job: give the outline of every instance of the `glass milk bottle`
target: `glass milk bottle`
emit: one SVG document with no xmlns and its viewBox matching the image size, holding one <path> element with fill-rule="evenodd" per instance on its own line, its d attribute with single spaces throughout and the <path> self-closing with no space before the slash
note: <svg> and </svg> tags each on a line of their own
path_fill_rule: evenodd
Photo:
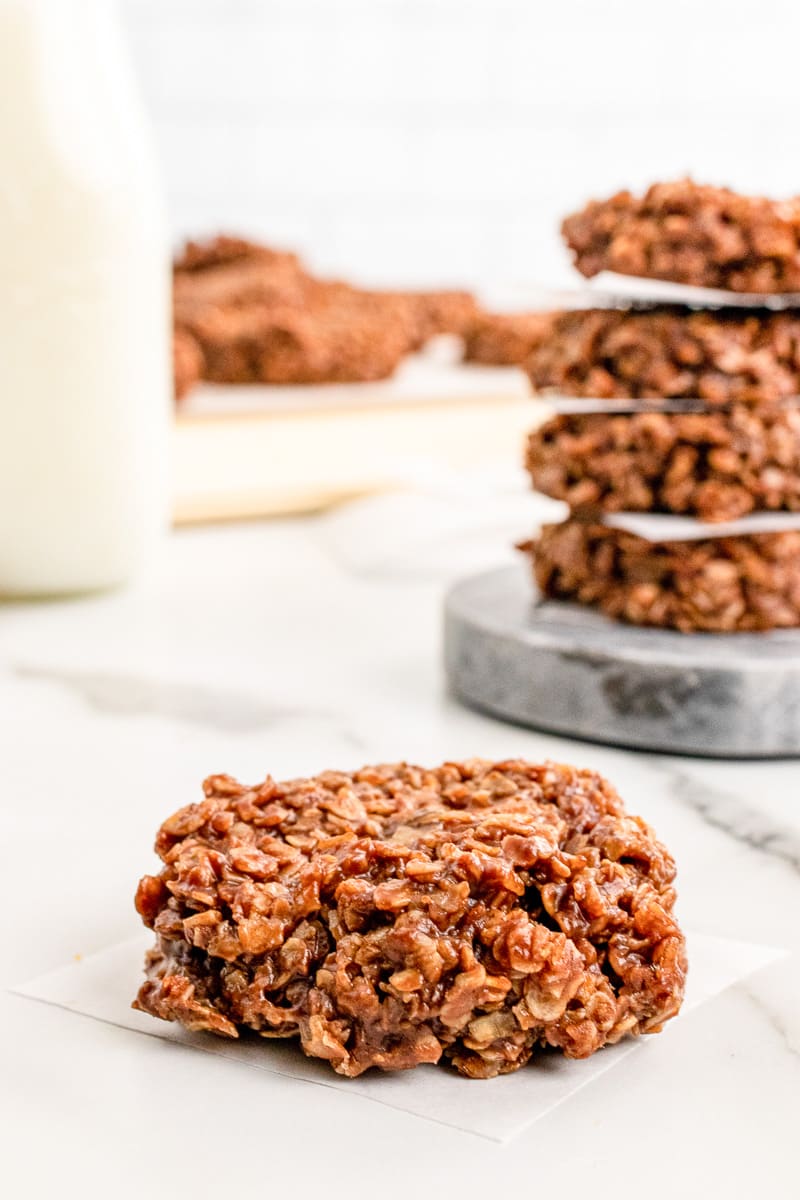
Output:
<svg viewBox="0 0 800 1200">
<path fill-rule="evenodd" d="M 128 580 L 158 540 L 167 516 L 167 457 L 171 387 L 169 369 L 169 255 L 156 174 L 144 122 L 110 0 L 0 0 L 0 597 L 60 594 L 110 586 Z"/>
</svg>

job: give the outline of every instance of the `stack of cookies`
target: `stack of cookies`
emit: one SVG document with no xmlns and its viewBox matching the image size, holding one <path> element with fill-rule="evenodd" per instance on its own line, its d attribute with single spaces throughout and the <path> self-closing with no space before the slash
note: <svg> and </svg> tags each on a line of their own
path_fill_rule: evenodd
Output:
<svg viewBox="0 0 800 1200">
<path fill-rule="evenodd" d="M 625 191 L 565 219 L 562 231 L 579 270 L 588 277 L 605 270 L 682 286 L 669 303 L 654 298 L 624 305 L 609 298 L 597 306 L 541 315 L 524 364 L 536 391 L 555 394 L 556 415 L 529 436 L 526 463 L 536 489 L 571 506 L 568 520 L 545 528 L 528 547 L 539 589 L 546 596 L 597 606 L 615 619 L 688 631 L 762 630 L 800 625 L 800 518 L 800 461 L 800 200 L 776 202 L 685 182 L 655 185 L 640 199 Z M 680 535 L 660 536 L 666 514 L 683 518 Z M 636 532 L 636 514 L 652 514 L 646 537 Z M 715 534 L 714 525 L 731 522 L 738 525 Z"/>
</svg>

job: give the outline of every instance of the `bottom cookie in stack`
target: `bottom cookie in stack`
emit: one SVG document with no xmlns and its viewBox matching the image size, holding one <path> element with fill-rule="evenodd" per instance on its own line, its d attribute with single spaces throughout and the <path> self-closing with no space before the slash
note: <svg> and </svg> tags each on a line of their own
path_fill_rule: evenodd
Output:
<svg viewBox="0 0 800 1200">
<path fill-rule="evenodd" d="M 562 523 L 543 527 L 539 538 L 520 547 L 530 554 L 537 584 L 543 596 L 595 606 L 610 617 L 640 625 L 674 628 L 683 632 L 720 632 L 761 631 L 800 625 L 800 530 L 676 541 L 654 542 L 612 526 L 570 518 Z"/>
</svg>

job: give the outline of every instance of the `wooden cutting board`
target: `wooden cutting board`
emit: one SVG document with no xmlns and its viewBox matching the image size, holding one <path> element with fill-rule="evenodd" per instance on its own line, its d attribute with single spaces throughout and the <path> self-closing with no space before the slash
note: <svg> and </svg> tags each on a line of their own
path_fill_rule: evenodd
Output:
<svg viewBox="0 0 800 1200">
<path fill-rule="evenodd" d="M 540 420 L 525 375 L 517 368 L 472 366 L 454 362 L 430 351 L 407 359 L 392 379 L 378 383 L 300 386 L 202 386 L 181 404 L 174 427 L 174 521 L 178 524 L 250 518 L 315 510 L 352 497 L 413 484 L 415 478 L 440 468 L 458 468 L 498 461 L 520 464 L 525 433 Z"/>
</svg>

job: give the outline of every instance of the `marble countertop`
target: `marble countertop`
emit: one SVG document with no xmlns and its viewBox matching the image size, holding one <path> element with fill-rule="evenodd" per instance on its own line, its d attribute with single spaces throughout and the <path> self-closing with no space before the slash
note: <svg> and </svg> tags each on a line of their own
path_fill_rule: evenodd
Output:
<svg viewBox="0 0 800 1200">
<path fill-rule="evenodd" d="M 365 501 L 316 517 L 174 534 L 151 577 L 120 593 L 54 603 L 0 607 L 4 954 L 0 962 L 0 1100 L 4 1179 L 13 1197 L 88 1196 L 218 1196 L 232 1191 L 312 1194 L 317 1177 L 333 1195 L 401 1197 L 412 1187 L 465 1197 L 514 1186 L 605 1199 L 634 1189 L 643 1196 L 797 1196 L 796 1121 L 800 1097 L 800 763 L 708 761 L 625 752 L 510 727 L 461 707 L 445 693 L 440 652 L 442 594 L 453 578 L 511 560 L 510 543 L 531 528 L 531 500 L 512 489 L 492 502 L 432 491 Z M 30 1001 L 5 990 L 38 973 L 126 938 L 139 928 L 131 900 L 138 876 L 153 866 L 152 834 L 165 814 L 196 797 L 204 775 L 222 770 L 250 780 L 401 757 L 426 763 L 475 755 L 549 757 L 594 767 L 609 776 L 631 808 L 651 822 L 678 859 L 681 920 L 693 930 L 787 947 L 792 954 L 699 1008 L 505 1146 L 338 1092 L 287 1079 L 285 1108 L 264 1110 L 257 1071 L 231 1075 L 223 1061 Z M 226 1157 L 233 1144 L 247 1165 L 232 1173 Z M 298 1103 L 308 1120 L 298 1128 Z"/>
</svg>

